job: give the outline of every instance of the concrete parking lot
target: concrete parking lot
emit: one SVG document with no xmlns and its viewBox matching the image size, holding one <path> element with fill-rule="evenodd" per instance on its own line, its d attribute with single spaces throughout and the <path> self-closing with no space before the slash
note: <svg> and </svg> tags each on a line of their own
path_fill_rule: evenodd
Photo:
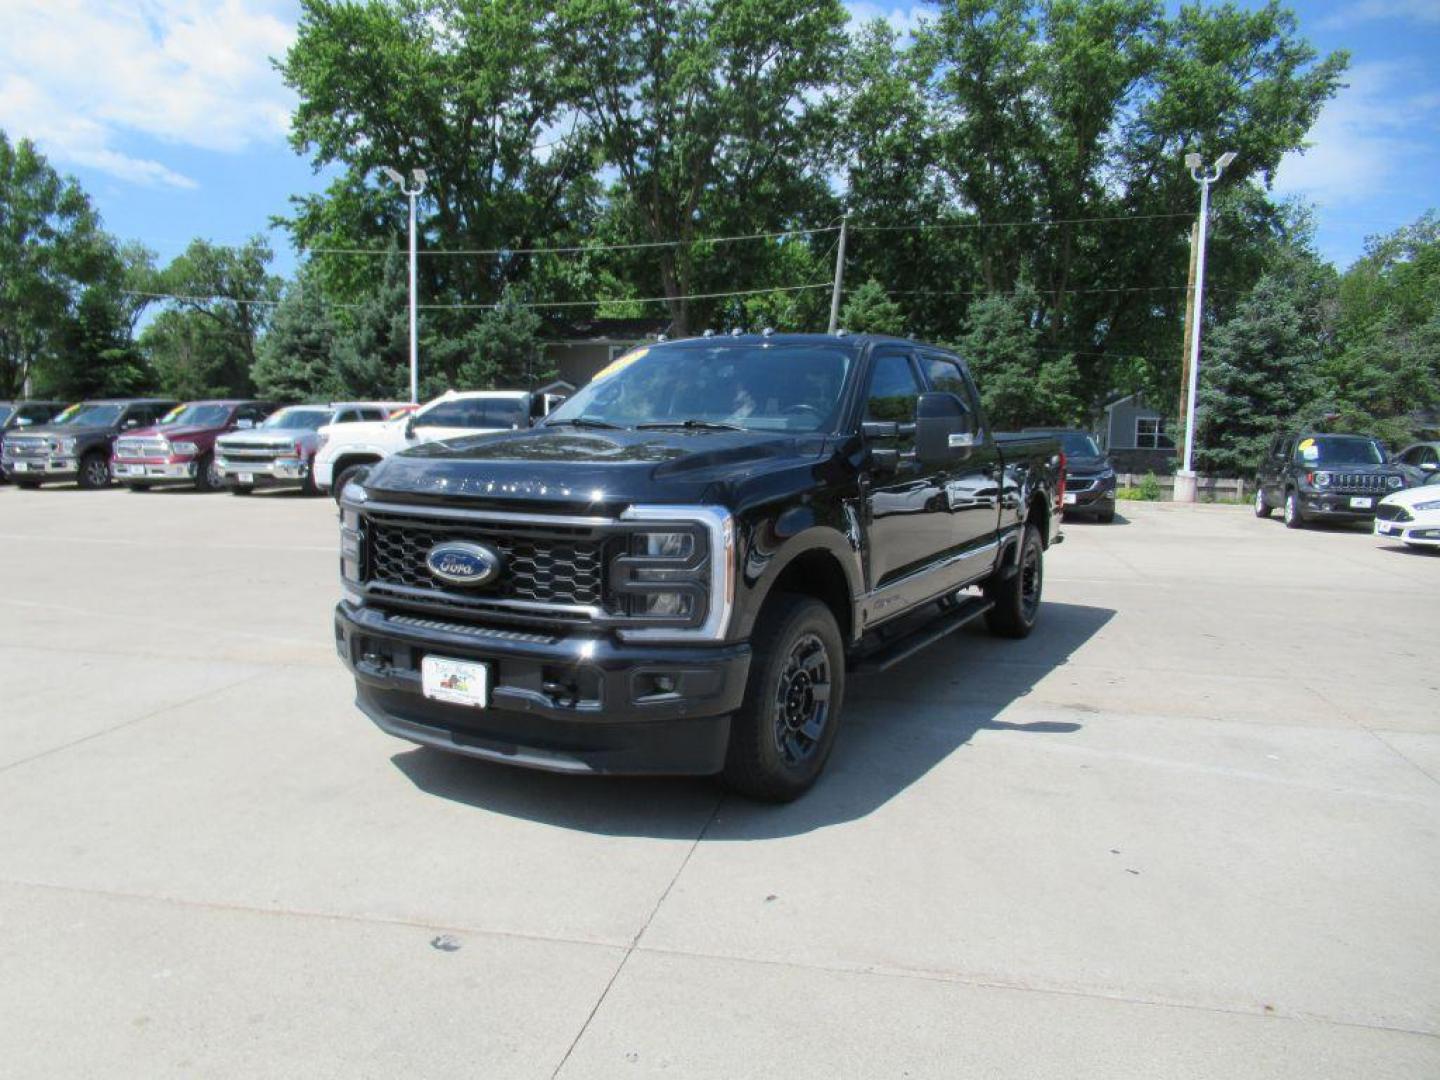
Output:
<svg viewBox="0 0 1440 1080">
<path fill-rule="evenodd" d="M 329 630 L 336 583 L 334 510 L 324 499 L 0 488 L 0 1067 L 4 1076 L 927 1077 L 1434 1077 L 1440 1074 L 1440 688 L 1435 611 L 1440 558 L 1413 554 L 1348 529 L 1289 532 L 1242 509 L 1127 505 L 1115 526 L 1073 524 L 1050 559 L 1043 627 L 1024 643 L 965 633 L 872 680 L 857 683 L 828 777 L 804 800 L 783 808 L 745 804 L 704 780 L 583 780 L 515 771 L 417 749 L 381 734 L 356 712 Z"/>
</svg>

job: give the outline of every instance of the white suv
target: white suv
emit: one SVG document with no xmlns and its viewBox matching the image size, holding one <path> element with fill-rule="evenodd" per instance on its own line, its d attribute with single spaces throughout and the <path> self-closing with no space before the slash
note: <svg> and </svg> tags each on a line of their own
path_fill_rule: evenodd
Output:
<svg viewBox="0 0 1440 1080">
<path fill-rule="evenodd" d="M 465 392 L 449 391 L 410 414 L 381 422 L 343 424 L 320 429 L 321 445 L 314 462 L 314 483 L 322 490 L 332 490 L 338 495 L 354 471 L 380 461 L 398 451 L 429 442 L 528 427 L 544 417 L 563 397 L 559 395 L 521 391 L 490 390 Z"/>
</svg>

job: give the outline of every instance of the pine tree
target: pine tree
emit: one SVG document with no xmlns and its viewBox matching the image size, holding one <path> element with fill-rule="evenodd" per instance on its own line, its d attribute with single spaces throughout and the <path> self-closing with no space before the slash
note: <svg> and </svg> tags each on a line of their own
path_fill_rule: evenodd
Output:
<svg viewBox="0 0 1440 1080">
<path fill-rule="evenodd" d="M 258 395 L 283 402 L 333 399 L 346 393 L 335 359 L 337 328 L 330 305 L 311 276 L 303 270 L 299 277 L 289 285 L 275 310 L 269 330 L 259 344 L 252 376 Z"/>
<path fill-rule="evenodd" d="M 538 333 L 542 322 L 530 307 L 526 307 L 518 291 L 508 285 L 498 304 L 487 312 L 479 324 L 462 339 L 465 355 L 458 365 L 458 384 L 465 389 L 533 389 L 553 377 L 554 371 L 544 366 Z"/>
<path fill-rule="evenodd" d="M 1081 414 L 1080 373 L 1070 355 L 1050 356 L 1040 348 L 1040 331 L 1033 323 L 1033 314 L 1040 306 L 1034 290 L 1023 286 L 1013 294 L 984 297 L 971 307 L 966 331 L 960 342 L 961 354 L 970 362 L 990 424 L 997 428 L 1074 424 Z"/>
<path fill-rule="evenodd" d="M 1310 404 L 1320 390 L 1319 378 L 1325 331 L 1325 298 L 1329 290 L 1328 279 L 1313 266 L 1298 265 L 1266 273 L 1236 309 L 1233 316 L 1210 334 L 1202 359 L 1197 408 L 1198 461 L 1200 470 L 1230 476 L 1252 472 L 1270 440 L 1285 427 L 1308 418 Z"/>
<path fill-rule="evenodd" d="M 382 282 L 349 313 L 345 323 L 337 332 L 333 349 L 334 369 L 343 393 L 358 398 L 388 399 L 408 397 L 409 367 L 408 284 L 406 265 L 397 248 L 393 245 L 385 260 Z"/>
<path fill-rule="evenodd" d="M 843 307 L 841 315 L 841 325 L 850 332 L 886 334 L 902 337 L 906 332 L 905 316 L 901 307 L 890 298 L 882 285 L 873 277 L 853 291 Z"/>
</svg>

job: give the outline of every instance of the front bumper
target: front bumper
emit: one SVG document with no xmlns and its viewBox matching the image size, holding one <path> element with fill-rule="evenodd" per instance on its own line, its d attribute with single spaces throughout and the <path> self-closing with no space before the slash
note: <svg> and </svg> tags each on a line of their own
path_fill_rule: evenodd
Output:
<svg viewBox="0 0 1440 1080">
<path fill-rule="evenodd" d="M 1084 512 L 1114 509 L 1116 498 L 1116 481 L 1113 476 L 1107 479 L 1096 481 L 1091 478 L 1067 478 L 1064 507 L 1065 512 Z"/>
<path fill-rule="evenodd" d="M 5 457 L 2 468 L 9 479 L 21 481 L 73 481 L 78 475 L 78 459 L 72 456 L 26 456 L 24 457 Z"/>
<path fill-rule="evenodd" d="M 124 460 L 114 459 L 112 463 L 112 474 L 116 481 L 132 483 L 143 480 L 148 482 L 181 481 L 193 481 L 197 474 L 197 464 L 194 460 L 179 462 L 158 462 L 142 460 Z"/>
<path fill-rule="evenodd" d="M 237 485 L 262 487 L 298 485 L 303 483 L 310 474 L 310 462 L 304 459 L 286 458 L 254 462 L 216 457 L 216 469 L 226 481 Z"/>
<path fill-rule="evenodd" d="M 1440 526 L 1412 521 L 1406 522 L 1376 519 L 1372 530 L 1375 536 L 1407 543 L 1440 547 Z"/>
<path fill-rule="evenodd" d="M 749 645 L 669 646 L 615 643 L 607 637 L 555 637 L 526 630 L 478 626 L 387 612 L 342 601 L 334 610 L 336 649 L 356 678 L 357 706 L 386 732 L 414 742 L 470 756 L 557 772 L 637 774 L 712 774 L 723 768 L 731 715 L 741 706 L 750 664 Z M 484 709 L 433 701 L 421 693 L 420 660 L 428 654 L 489 664 L 491 687 Z"/>
<path fill-rule="evenodd" d="M 1362 495 L 1313 490 L 1309 491 L 1299 491 L 1301 508 L 1308 517 L 1353 521 L 1373 519 L 1375 513 L 1375 507 L 1389 491 L 1372 495 Z"/>
<path fill-rule="evenodd" d="M 322 491 L 328 491 L 332 485 L 334 467 L 332 462 L 325 462 L 317 459 L 313 465 L 313 480 L 316 487 Z"/>
</svg>

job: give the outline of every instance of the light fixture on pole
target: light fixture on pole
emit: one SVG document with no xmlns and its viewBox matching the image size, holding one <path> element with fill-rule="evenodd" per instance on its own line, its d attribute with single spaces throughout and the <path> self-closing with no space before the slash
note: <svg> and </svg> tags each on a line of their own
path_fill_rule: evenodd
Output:
<svg viewBox="0 0 1440 1080">
<path fill-rule="evenodd" d="M 1219 179 L 1224 169 L 1235 160 L 1235 152 L 1223 153 L 1208 170 L 1204 168 L 1200 154 L 1192 152 L 1185 156 L 1185 163 L 1193 179 L 1201 186 L 1201 199 L 1198 226 L 1198 246 L 1193 303 L 1193 330 L 1190 341 L 1189 374 L 1186 413 L 1186 426 L 1183 468 L 1177 473 L 1174 491 L 1174 501 L 1194 502 L 1196 497 L 1196 478 L 1193 468 L 1194 435 L 1203 304 L 1203 292 L 1206 261 L 1206 245 L 1210 186 Z"/>
<path fill-rule="evenodd" d="M 410 382 L 410 402 L 418 405 L 418 343 L 417 320 L 417 243 L 416 230 L 418 197 L 423 192 L 427 177 L 426 171 L 418 168 L 412 170 L 411 174 L 415 187 L 407 187 L 405 179 L 398 170 L 385 165 L 382 170 L 388 178 L 396 184 L 409 201 L 409 324 Z"/>
</svg>

